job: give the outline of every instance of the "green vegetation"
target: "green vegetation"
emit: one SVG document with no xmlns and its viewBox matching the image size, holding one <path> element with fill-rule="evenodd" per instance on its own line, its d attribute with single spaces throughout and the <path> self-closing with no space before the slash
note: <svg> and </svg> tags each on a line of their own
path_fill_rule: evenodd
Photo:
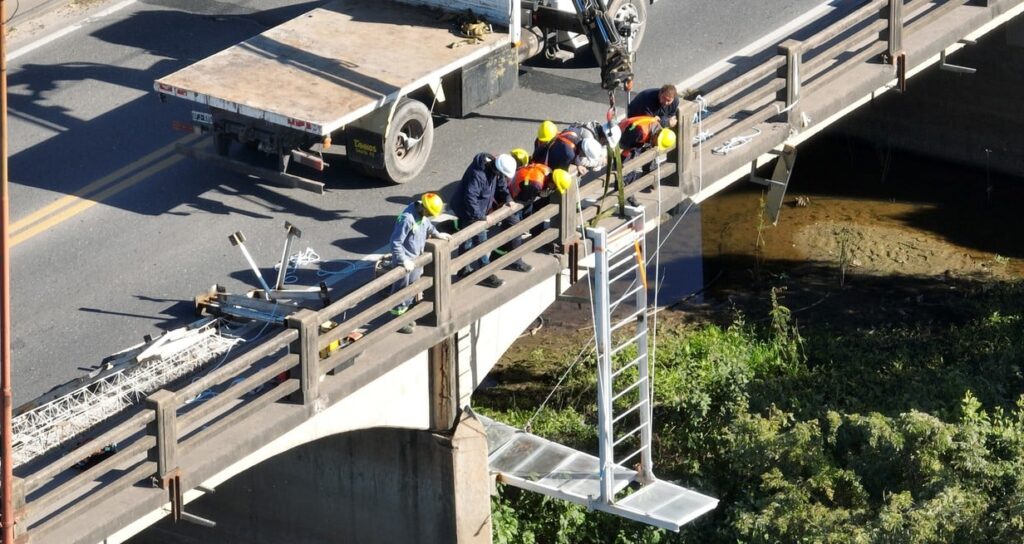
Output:
<svg viewBox="0 0 1024 544">
<path fill-rule="evenodd" d="M 1020 368 L 1024 348 L 1024 284 L 989 285 L 958 295 L 959 318 L 955 322 L 897 321 L 856 326 L 823 324 L 798 330 L 788 309 L 775 302 L 768 317 L 752 323 L 738 317 L 727 326 L 677 324 L 663 328 L 658 340 L 655 470 L 659 476 L 721 499 L 719 508 L 676 535 L 508 487 L 493 502 L 496 543 L 658 542 L 861 542 L 964 543 L 1024 541 L 1024 376 Z M 578 364 L 532 427 L 535 433 L 589 451 L 596 451 L 593 364 Z M 509 394 L 483 395 L 484 410 L 508 424 L 523 425 L 534 413 L 509 404 Z M 542 353 L 567 365 L 586 338 L 579 338 L 562 353 Z M 562 370 L 554 367 L 542 380 L 551 386 Z M 538 403 L 520 398 L 519 405 L 535 407 Z"/>
</svg>

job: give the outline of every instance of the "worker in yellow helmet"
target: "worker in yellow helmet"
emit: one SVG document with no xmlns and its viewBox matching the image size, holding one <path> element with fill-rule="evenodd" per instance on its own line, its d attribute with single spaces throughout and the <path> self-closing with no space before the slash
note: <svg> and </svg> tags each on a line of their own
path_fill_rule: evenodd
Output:
<svg viewBox="0 0 1024 544">
<path fill-rule="evenodd" d="M 547 143 L 553 140 L 559 132 L 556 124 L 549 120 L 545 120 L 540 125 L 538 129 L 536 140 L 541 143 Z"/>
<path fill-rule="evenodd" d="M 527 165 L 530 161 L 530 154 L 525 149 L 521 148 L 516 148 L 511 150 L 509 154 L 516 160 L 517 166 L 519 168 Z"/>
<path fill-rule="evenodd" d="M 555 169 L 552 173 L 551 177 L 553 185 L 559 194 L 565 194 L 569 187 L 571 187 L 574 182 L 573 176 L 567 170 L 561 169 Z"/>
<path fill-rule="evenodd" d="M 657 147 L 660 153 L 667 153 L 676 147 L 677 139 L 676 133 L 672 130 L 668 129 L 662 129 L 659 133 L 657 139 Z"/>
<path fill-rule="evenodd" d="M 422 195 L 420 199 L 406 207 L 398 216 L 390 240 L 390 250 L 394 266 L 405 268 L 406 274 L 391 286 L 391 293 L 395 293 L 418 280 L 422 274 L 423 269 L 415 265 L 415 259 L 424 251 L 427 238 L 433 237 L 448 241 L 450 235 L 438 231 L 430 219 L 440 215 L 444 207 L 444 203 L 438 194 L 429 192 Z M 399 316 L 405 313 L 413 303 L 413 297 L 409 297 L 391 310 L 392 315 Z M 408 334 L 414 331 L 415 323 L 411 323 L 399 330 Z"/>
</svg>

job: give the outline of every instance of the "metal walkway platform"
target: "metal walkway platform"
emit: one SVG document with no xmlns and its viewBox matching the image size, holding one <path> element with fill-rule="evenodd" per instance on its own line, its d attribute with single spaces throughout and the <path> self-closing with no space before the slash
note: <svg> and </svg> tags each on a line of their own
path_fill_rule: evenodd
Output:
<svg viewBox="0 0 1024 544">
<path fill-rule="evenodd" d="M 614 471 L 614 487 L 616 494 L 634 484 L 636 490 L 611 505 L 600 502 L 600 483 L 598 458 L 476 414 L 486 429 L 490 470 L 500 476 L 501 481 L 510 485 L 556 498 L 562 499 L 660 528 L 678 531 L 683 525 L 712 510 L 717 506 L 718 500 L 674 484 L 656 479 L 647 485 L 639 486 L 637 471 L 617 466 Z"/>
</svg>

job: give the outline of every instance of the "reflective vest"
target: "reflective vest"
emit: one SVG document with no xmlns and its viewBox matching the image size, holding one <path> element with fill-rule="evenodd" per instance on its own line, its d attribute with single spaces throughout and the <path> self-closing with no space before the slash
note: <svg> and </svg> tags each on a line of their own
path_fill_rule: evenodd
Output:
<svg viewBox="0 0 1024 544">
<path fill-rule="evenodd" d="M 543 191 L 552 170 L 547 166 L 543 164 L 535 162 L 519 168 L 509 184 L 509 191 L 514 199 L 517 198 L 522 189 L 526 186 L 533 186 L 539 192 Z"/>
<path fill-rule="evenodd" d="M 644 144 L 648 143 L 652 134 L 656 131 L 654 127 L 656 124 L 660 129 L 660 121 L 657 117 L 651 116 L 636 116 L 627 118 L 620 122 L 619 127 L 623 135 L 632 130 L 640 130 L 640 135 L 636 140 L 637 143 Z"/>
<path fill-rule="evenodd" d="M 532 159 L 535 162 L 551 165 L 552 159 L 556 162 L 569 162 L 566 164 L 556 164 L 554 167 L 566 168 L 574 160 L 577 153 L 577 144 L 581 137 L 572 130 L 564 130 L 558 134 L 550 141 L 545 144 L 538 142 L 535 145 L 535 149 Z M 557 145 L 562 145 L 566 146 L 564 150 L 551 155 Z"/>
</svg>

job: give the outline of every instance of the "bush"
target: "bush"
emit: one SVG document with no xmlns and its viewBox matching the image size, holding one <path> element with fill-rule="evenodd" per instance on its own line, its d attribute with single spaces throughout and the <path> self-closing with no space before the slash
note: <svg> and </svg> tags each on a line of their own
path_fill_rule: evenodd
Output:
<svg viewBox="0 0 1024 544">
<path fill-rule="evenodd" d="M 957 325 L 838 331 L 827 328 L 798 332 L 785 308 L 776 304 L 763 330 L 738 320 L 729 327 L 706 325 L 663 331 L 659 337 L 655 379 L 655 471 L 658 476 L 719 498 L 719 507 L 676 535 L 558 501 L 505 487 L 493 505 L 496 542 L 860 542 L 967 543 L 1024 541 L 1024 401 L 1019 358 L 1024 344 L 1019 308 L 1011 313 L 993 313 Z M 564 408 L 544 410 L 534 422 L 533 432 L 586 451 L 594 451 L 596 438 L 593 390 L 592 365 L 577 365 L 567 390 L 558 393 L 553 404 Z M 533 413 L 491 412 L 496 419 L 522 425 Z M 1019 285 L 1009 295 L 1024 301 Z"/>
</svg>

